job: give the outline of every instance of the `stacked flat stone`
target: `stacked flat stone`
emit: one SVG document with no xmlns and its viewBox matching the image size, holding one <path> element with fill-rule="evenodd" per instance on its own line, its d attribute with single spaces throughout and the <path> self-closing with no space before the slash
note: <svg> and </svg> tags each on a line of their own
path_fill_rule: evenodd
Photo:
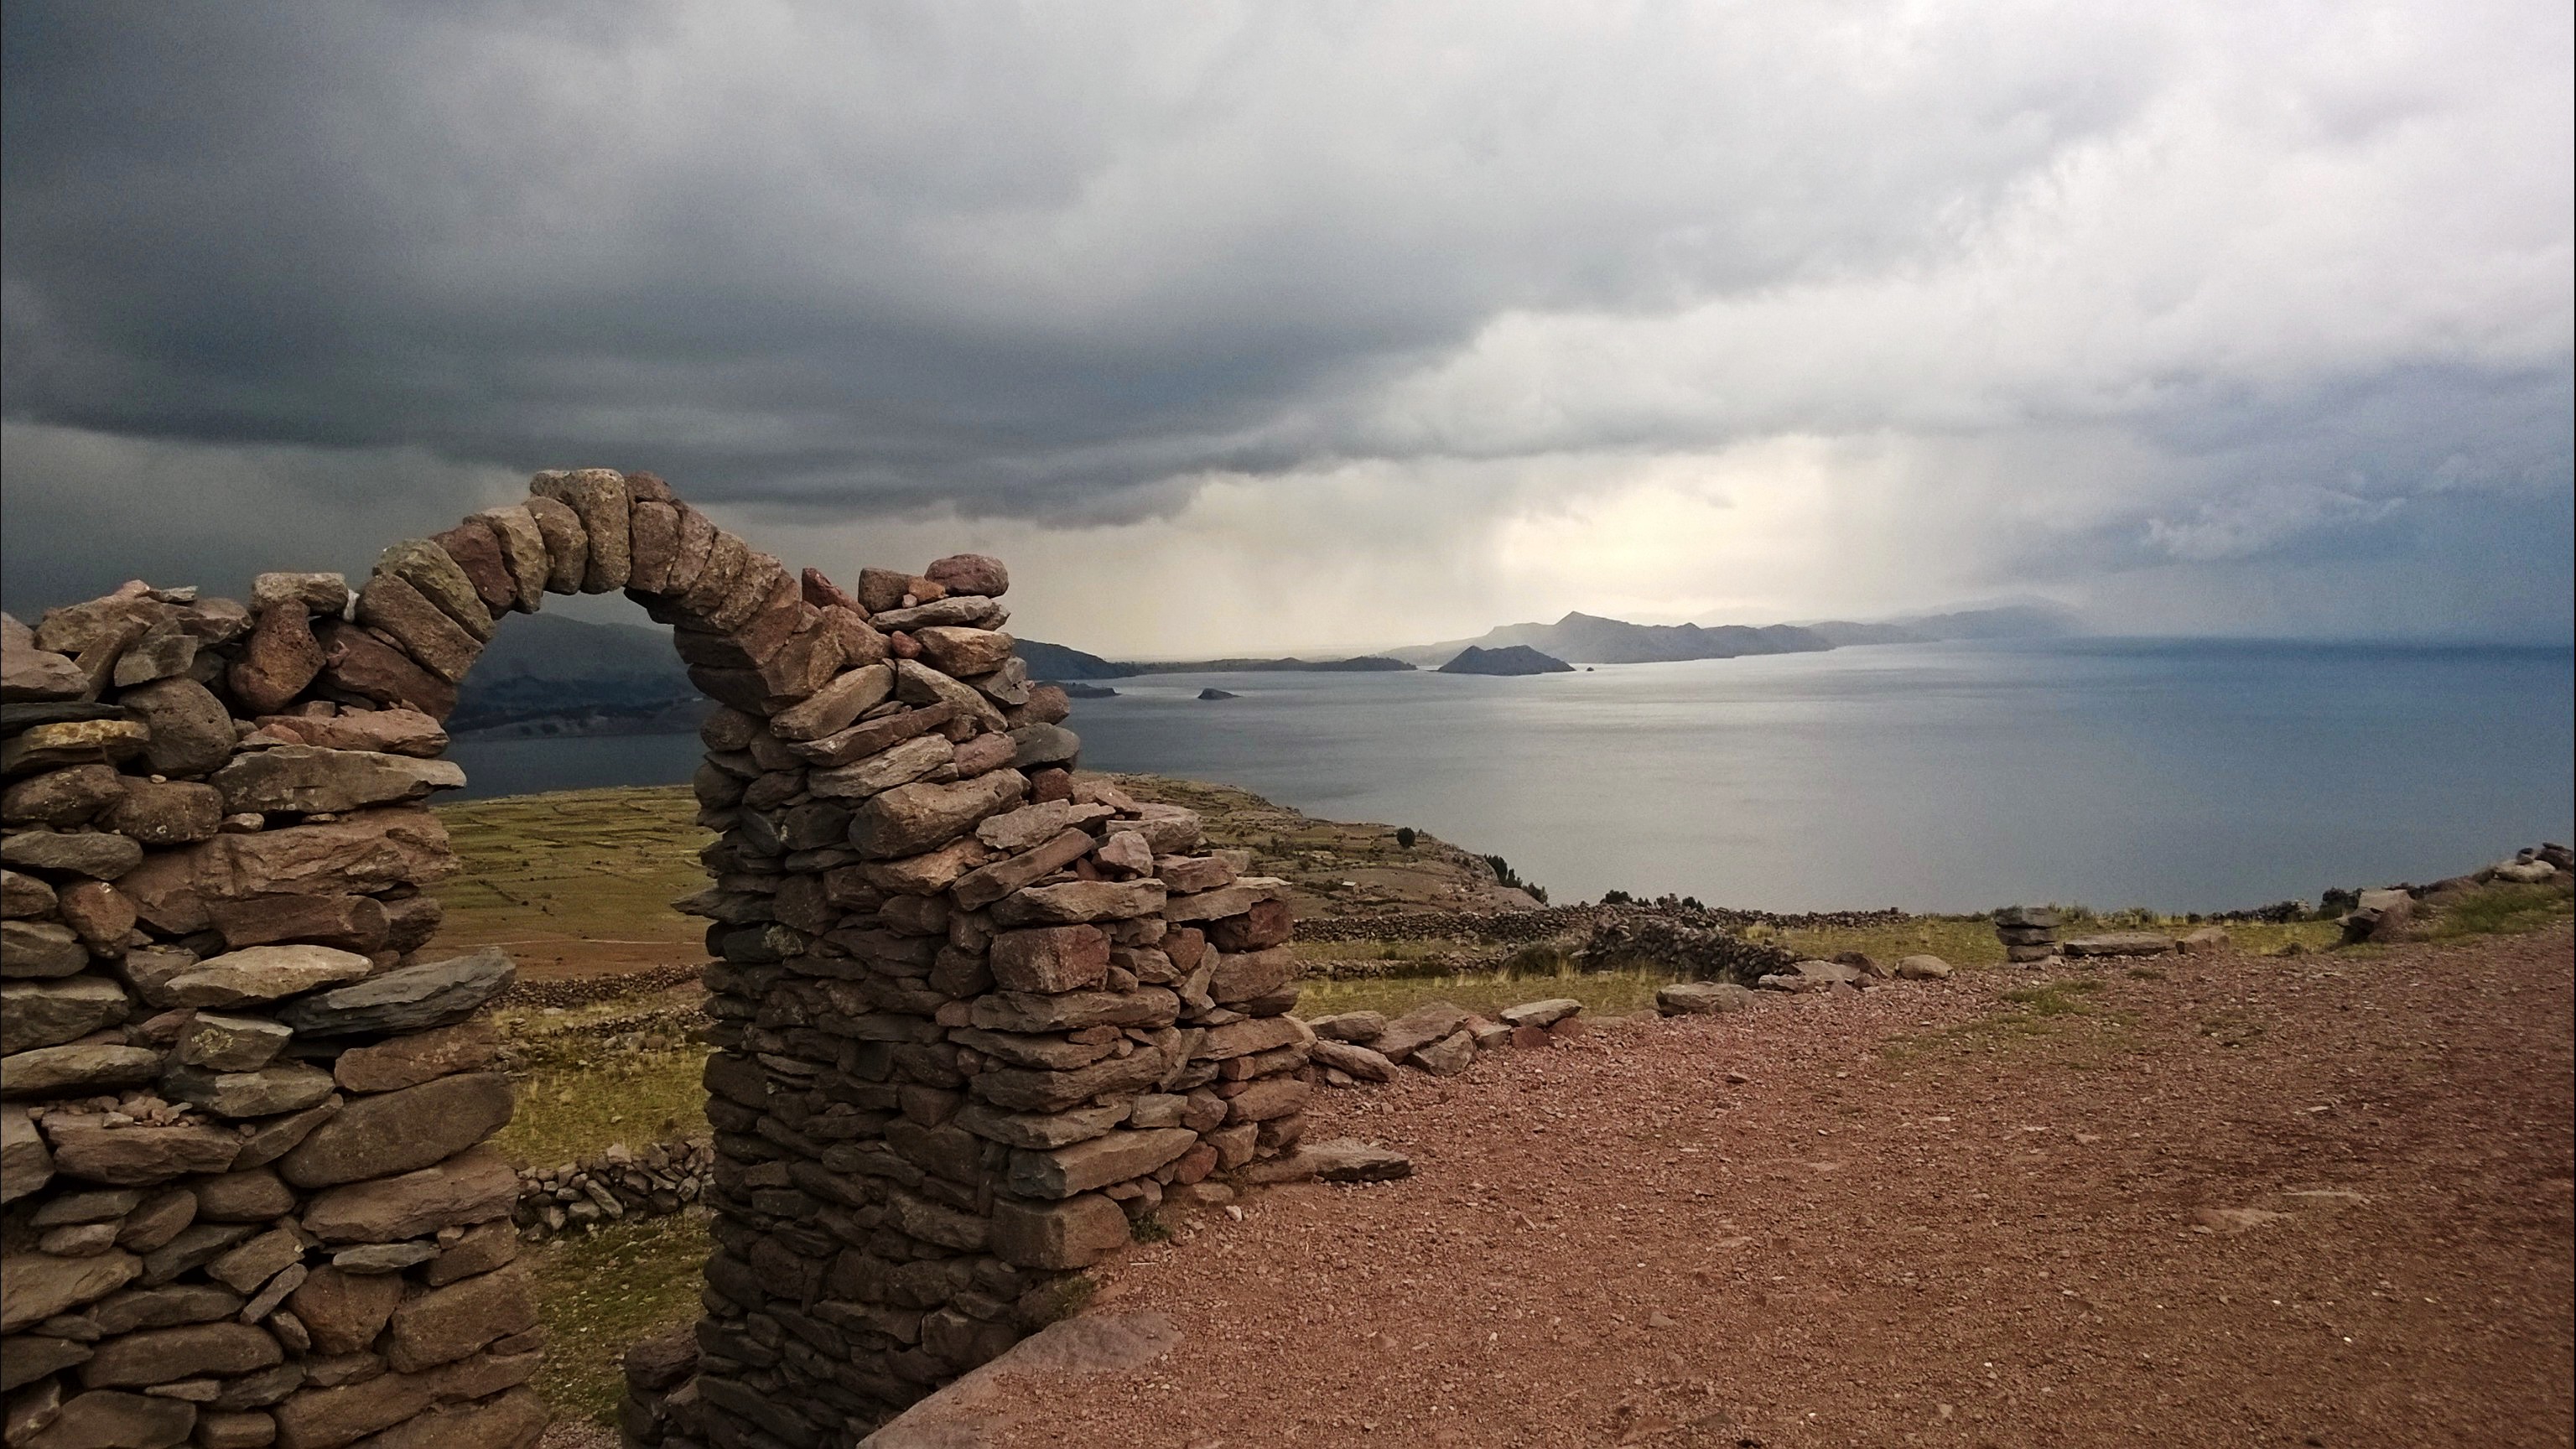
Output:
<svg viewBox="0 0 2576 1449">
<path fill-rule="evenodd" d="M 519 1178 L 484 1141 L 511 1117 L 512 1093 L 478 1009 L 511 983 L 510 963 L 493 951 L 441 962 L 415 959 L 440 924 L 430 886 L 455 868 L 444 831 L 420 800 L 462 782 L 440 724 L 500 614 L 536 609 L 544 593 L 634 586 L 692 619 L 774 627 L 776 568 L 675 503 L 657 479 L 596 470 L 539 476 L 528 501 L 388 549 L 355 597 L 338 574 L 262 574 L 247 606 L 138 583 L 26 624 L 0 618 L 0 880 L 5 1037 L 0 1051 L 0 1374 L 10 1449 L 103 1446 L 323 1449 L 437 1437 L 496 1447 L 533 1441 L 545 1412 L 526 1382 L 542 1354 L 511 1222 Z M 797 685 L 764 635 L 722 677 Z"/>
<path fill-rule="evenodd" d="M 512 977 L 497 952 L 427 963 L 414 958 L 440 923 L 428 886 L 454 868 L 444 832 L 420 799 L 462 781 L 435 716 L 357 684 L 422 672 L 398 640 L 348 620 L 349 591 L 336 575 L 262 575 L 250 606 L 137 584 L 24 624 L 0 620 L 0 846 L 6 914 L 0 985 L 0 1377 L 11 1449 L 100 1446 L 333 1449 L 427 1422 L 469 1444 L 524 1444 L 543 1427 L 544 1407 L 524 1385 L 542 1356 L 508 1213 L 517 1179 L 483 1140 L 510 1118 L 513 1097 L 478 1009 Z"/>
<path fill-rule="evenodd" d="M 2005 948 L 2007 959 L 2015 963 L 2032 963 L 2046 961 L 2060 954 L 2058 935 L 2059 918 L 2052 909 L 2027 907 L 2010 907 L 1995 911 L 1994 918 L 1997 936 Z"/>
<path fill-rule="evenodd" d="M 1062 692 L 1031 685 L 1001 626 L 1006 575 L 992 559 L 947 558 L 916 576 L 869 569 L 850 595 L 809 572 L 804 597 L 859 618 L 885 644 L 790 704 L 700 680 L 729 704 L 704 726 L 708 758 L 696 781 L 715 886 L 681 905 L 711 921 L 709 1115 L 716 1149 L 705 1317 L 688 1346 L 631 1363 L 627 1434 L 636 1443 L 744 1449 L 853 1443 L 912 1401 L 999 1353 L 1051 1314 L 1060 1276 L 1106 1257 L 1173 1193 L 1208 1201 L 1300 1142 L 1310 1033 L 1296 1018 L 1285 882 L 1240 875 L 1245 860 L 1202 851 L 1201 823 L 1188 809 L 1136 802 L 1105 780 L 1080 774 Z"/>
</svg>

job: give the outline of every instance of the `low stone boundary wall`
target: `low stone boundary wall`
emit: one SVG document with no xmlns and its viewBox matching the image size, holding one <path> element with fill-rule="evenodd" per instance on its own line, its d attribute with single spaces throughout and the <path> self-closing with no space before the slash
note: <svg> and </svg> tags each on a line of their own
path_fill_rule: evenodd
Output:
<svg viewBox="0 0 2576 1449">
<path fill-rule="evenodd" d="M 634 1149 L 618 1144 L 582 1161 L 520 1169 L 518 1197 L 512 1219 L 524 1240 L 541 1241 L 569 1231 L 585 1231 L 614 1222 L 672 1215 L 699 1204 L 713 1189 L 714 1150 L 711 1142 L 675 1139 Z"/>
</svg>

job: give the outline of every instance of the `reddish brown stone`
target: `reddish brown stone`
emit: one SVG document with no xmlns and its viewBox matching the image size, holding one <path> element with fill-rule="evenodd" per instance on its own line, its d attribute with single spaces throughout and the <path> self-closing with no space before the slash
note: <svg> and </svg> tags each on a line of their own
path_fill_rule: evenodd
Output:
<svg viewBox="0 0 2576 1449">
<path fill-rule="evenodd" d="M 1223 952 L 1256 952 L 1283 943 L 1290 938 L 1293 926 L 1289 905 L 1283 901 L 1272 900 L 1256 903 L 1244 914 L 1216 921 L 1208 927 L 1209 940 Z"/>
<path fill-rule="evenodd" d="M 537 1321 L 535 1305 L 529 1292 L 525 1268 L 514 1265 L 407 1298 L 393 1311 L 386 1332 L 388 1366 L 398 1373 L 410 1373 L 460 1359 L 501 1338 L 533 1328 Z"/>
<path fill-rule="evenodd" d="M 452 686 L 464 680 L 482 646 L 475 636 L 400 575 L 379 572 L 360 591 L 355 616 L 358 622 L 397 641 L 406 655 Z"/>
<path fill-rule="evenodd" d="M 498 614 L 515 608 L 518 601 L 517 584 L 495 536 L 487 525 L 470 520 L 430 538 L 455 561 L 470 582 L 478 598 L 490 613 Z"/>
<path fill-rule="evenodd" d="M 1000 598 L 1006 592 L 1010 582 L 1007 569 L 1000 559 L 978 554 L 958 554 L 937 560 L 925 568 L 923 576 L 941 585 L 947 595 L 978 595 Z"/>
<path fill-rule="evenodd" d="M 318 682 L 375 704 L 405 707 L 441 721 L 455 710 L 456 687 L 422 667 L 400 648 L 356 625 L 336 620 L 326 622 L 316 634 L 326 660 Z"/>
<path fill-rule="evenodd" d="M 489 1021 L 479 1020 L 438 1028 L 347 1050 L 333 1063 L 334 1076 L 340 1086 L 356 1094 L 395 1091 L 463 1071 L 476 1070 L 490 1063 L 499 1048 L 496 1034 Z"/>
<path fill-rule="evenodd" d="M 1008 990 L 1055 993 L 1085 989 L 1103 981 L 1109 966 L 1109 939 L 1095 926 L 1078 925 L 1003 932 L 993 937 L 990 965 L 995 983 Z"/>
<path fill-rule="evenodd" d="M 114 948 L 121 955 L 124 939 L 137 920 L 134 904 L 106 881 L 80 881 L 60 888 L 57 898 L 57 909 L 62 921 L 94 949 Z"/>
<path fill-rule="evenodd" d="M 637 591 L 657 594 L 666 591 L 680 545 L 680 517 L 677 508 L 666 501 L 636 501 L 630 516 L 630 572 L 626 587 Z"/>
<path fill-rule="evenodd" d="M 836 585 L 819 569 L 808 567 L 802 571 L 800 582 L 801 593 L 806 602 L 818 609 L 839 607 L 861 613 L 865 612 L 855 598 Z"/>
<path fill-rule="evenodd" d="M 238 900 L 208 902 L 207 909 L 214 928 L 222 933 L 229 948 L 271 943 L 289 942 L 322 945 L 369 955 L 386 947 L 388 933 L 387 915 L 382 903 L 364 895 L 261 895 Z"/>
<path fill-rule="evenodd" d="M 885 636 L 854 610 L 835 606 L 821 610 L 824 625 L 840 643 L 846 667 L 858 667 L 883 661 L 890 655 L 890 646 Z"/>
<path fill-rule="evenodd" d="M 315 636 L 308 616 L 300 600 L 274 605 L 261 613 L 239 657 L 230 667 L 226 678 L 234 698 L 252 715 L 277 712 L 299 696 L 321 672 L 326 664 L 325 651 Z"/>
</svg>

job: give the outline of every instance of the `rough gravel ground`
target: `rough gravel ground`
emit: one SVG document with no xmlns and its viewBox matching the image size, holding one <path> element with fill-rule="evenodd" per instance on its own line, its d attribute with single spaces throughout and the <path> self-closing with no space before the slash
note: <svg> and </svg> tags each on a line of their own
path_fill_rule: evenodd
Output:
<svg viewBox="0 0 2576 1449">
<path fill-rule="evenodd" d="M 1408 1150 L 1419 1175 L 1391 1186 L 1284 1188 L 1134 1253 L 1106 1275 L 1099 1310 L 1166 1312 L 1185 1333 L 1176 1352 L 1136 1373 L 1014 1380 L 1025 1396 L 994 1443 L 1244 1449 L 1267 1445 L 2543 1445 L 2571 1443 L 2571 1171 L 2571 936 L 2563 925 L 2536 935 L 2354 955 L 2156 961 L 2147 980 L 2112 965 L 2090 990 L 2029 991 L 2033 978 L 1996 972 L 1848 997 L 1780 1000 L 1745 1016 L 1610 1024 L 1561 1050 L 1490 1055 L 1463 1078 L 1332 1094 L 1315 1127 Z"/>
</svg>

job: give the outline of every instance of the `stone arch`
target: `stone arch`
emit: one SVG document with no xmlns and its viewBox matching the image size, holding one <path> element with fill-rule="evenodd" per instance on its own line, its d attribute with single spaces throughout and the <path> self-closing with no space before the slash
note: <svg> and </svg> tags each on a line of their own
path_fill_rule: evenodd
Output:
<svg viewBox="0 0 2576 1449">
<path fill-rule="evenodd" d="M 718 704 L 695 785 L 712 885 L 681 905 L 709 919 L 713 1254 L 696 1332 L 630 1355 L 629 1441 L 681 1449 L 843 1445 L 1044 1321 L 1057 1277 L 1113 1251 L 1164 1196 L 1295 1175 L 1312 1035 L 1294 1017 L 1284 886 L 1203 847 L 1197 818 L 1080 776 L 1062 692 L 1031 685 L 1006 632 L 1001 563 L 963 554 L 911 573 L 863 570 L 854 594 L 748 547 L 646 474 L 590 469 L 537 474 L 527 499 L 387 549 L 355 597 L 336 574 L 262 574 L 248 606 L 139 585 L 5 629 L 6 1054 L 0 1054 L 8 1385 L 51 1417 L 30 1443 L 395 1448 L 434 1433 L 500 1446 L 532 1441 L 545 1412 L 525 1383 L 543 1353 L 510 1219 L 520 1183 L 486 1141 L 512 1111 L 479 1010 L 511 980 L 499 953 L 418 961 L 439 920 L 431 886 L 455 867 L 425 796 L 462 782 L 440 723 L 499 621 L 556 593 L 622 591 L 671 628 L 692 680 Z"/>
</svg>

